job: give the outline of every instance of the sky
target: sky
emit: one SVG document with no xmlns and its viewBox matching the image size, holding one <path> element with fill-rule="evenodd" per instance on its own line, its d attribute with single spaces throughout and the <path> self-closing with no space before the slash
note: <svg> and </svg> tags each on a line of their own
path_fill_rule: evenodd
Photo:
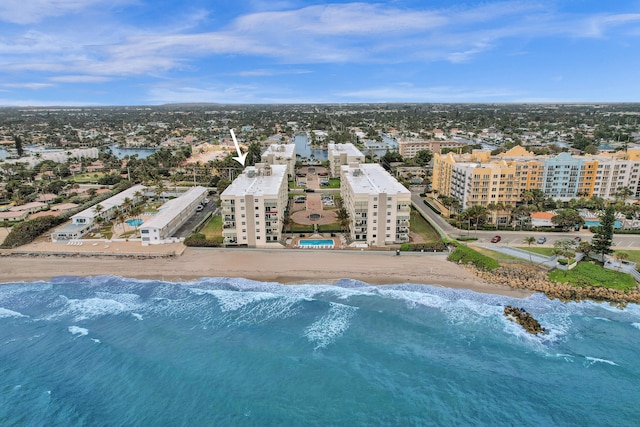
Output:
<svg viewBox="0 0 640 427">
<path fill-rule="evenodd" d="M 363 103 L 386 102 L 640 102 L 640 0 L 539 0 L 519 1 L 391 0 L 383 1 L 213 0 L 0 0 L 0 106 L 72 106 L 155 105 L 169 103 Z"/>
</svg>

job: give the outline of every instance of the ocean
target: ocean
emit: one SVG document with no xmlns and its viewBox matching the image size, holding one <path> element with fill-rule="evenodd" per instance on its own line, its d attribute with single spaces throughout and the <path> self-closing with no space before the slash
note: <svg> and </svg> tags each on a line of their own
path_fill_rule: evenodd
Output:
<svg viewBox="0 0 640 427">
<path fill-rule="evenodd" d="M 194 282 L 176 283 L 104 276 L 88 278 L 61 277 L 45 282 L 0 285 L 0 426 L 425 426 L 496 425 L 555 426 L 639 425 L 640 417 L 640 308 L 634 304 L 622 309 L 595 302 L 562 303 L 539 294 L 520 299 L 424 285 L 373 286 L 346 279 L 334 285 L 285 285 L 240 279 L 210 278 Z M 534 337 L 502 315 L 505 304 L 526 308 L 550 333 Z"/>
</svg>

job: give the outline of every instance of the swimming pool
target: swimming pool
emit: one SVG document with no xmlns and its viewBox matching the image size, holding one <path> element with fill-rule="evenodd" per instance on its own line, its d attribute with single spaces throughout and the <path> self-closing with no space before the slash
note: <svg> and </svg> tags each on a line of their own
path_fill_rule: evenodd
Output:
<svg viewBox="0 0 640 427">
<path fill-rule="evenodd" d="M 334 248 L 334 241 L 331 239 L 305 239 L 299 241 L 299 246 L 303 248 Z"/>
<path fill-rule="evenodd" d="M 135 227 L 141 226 L 140 225 L 144 222 L 140 219 L 130 219 L 125 221 L 128 225 Z"/>
</svg>

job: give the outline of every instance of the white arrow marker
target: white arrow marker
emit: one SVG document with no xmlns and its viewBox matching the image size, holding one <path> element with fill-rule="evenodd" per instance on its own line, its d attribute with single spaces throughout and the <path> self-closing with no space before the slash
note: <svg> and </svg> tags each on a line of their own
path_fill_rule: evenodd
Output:
<svg viewBox="0 0 640 427">
<path fill-rule="evenodd" d="M 237 153 L 239 155 L 232 158 L 237 161 L 244 166 L 245 161 L 246 159 L 247 153 L 242 153 L 241 151 L 235 135 L 233 129 L 230 129 L 230 131 Z"/>
</svg>

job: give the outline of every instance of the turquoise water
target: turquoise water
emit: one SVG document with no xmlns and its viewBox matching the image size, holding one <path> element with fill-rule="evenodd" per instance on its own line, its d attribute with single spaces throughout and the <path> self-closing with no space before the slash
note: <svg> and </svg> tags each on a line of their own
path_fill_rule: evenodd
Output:
<svg viewBox="0 0 640 427">
<path fill-rule="evenodd" d="M 136 227 L 142 225 L 143 221 L 144 220 L 138 219 L 131 219 L 124 221 L 131 226 Z"/>
<path fill-rule="evenodd" d="M 371 286 L 346 279 L 335 285 L 288 286 L 237 279 L 211 278 L 189 283 L 171 283 L 107 277 L 84 278 L 62 277 L 46 282 L 0 285 L 0 425 L 156 426 L 161 425 L 215 426 L 384 425 L 511 425 L 552 426 L 637 425 L 640 415 L 640 307 L 633 304 L 624 309 L 588 302 L 563 304 L 540 295 L 519 299 L 423 285 Z M 507 303 L 528 309 L 551 333 L 532 337 L 501 314 Z"/>
<path fill-rule="evenodd" d="M 332 246 L 334 245 L 334 241 L 330 239 L 308 239 L 304 240 L 300 240 L 299 243 L 300 246 L 325 246 L 329 245 Z"/>
</svg>

